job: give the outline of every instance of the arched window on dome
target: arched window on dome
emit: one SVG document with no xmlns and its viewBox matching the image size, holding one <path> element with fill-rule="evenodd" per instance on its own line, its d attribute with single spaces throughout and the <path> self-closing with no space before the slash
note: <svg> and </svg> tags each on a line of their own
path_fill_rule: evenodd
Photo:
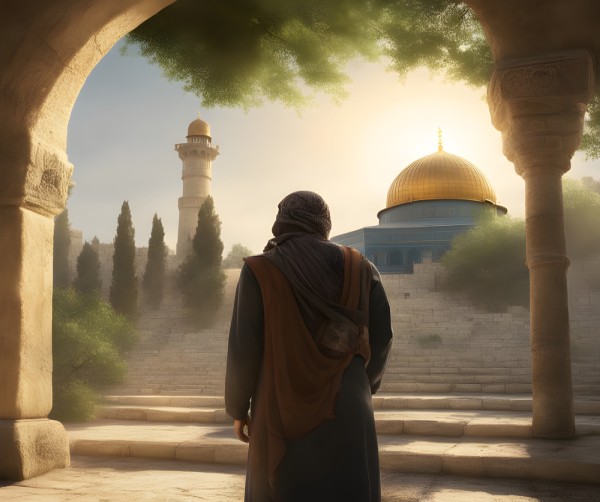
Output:
<svg viewBox="0 0 600 502">
<path fill-rule="evenodd" d="M 377 266 L 384 266 L 388 264 L 387 261 L 387 255 L 386 253 L 381 251 L 376 251 L 378 252 L 374 252 L 371 256 L 370 259 L 376 267 Z"/>
<path fill-rule="evenodd" d="M 389 265 L 392 266 L 400 266 L 404 265 L 404 257 L 402 252 L 400 251 L 395 251 L 390 254 L 389 261 Z"/>
<path fill-rule="evenodd" d="M 414 269 L 414 264 L 417 263 L 421 263 L 421 251 L 418 249 L 414 249 L 414 248 L 410 250 L 409 250 L 407 254 L 406 255 L 406 264 L 410 269 L 410 273 L 412 273 Z"/>
</svg>

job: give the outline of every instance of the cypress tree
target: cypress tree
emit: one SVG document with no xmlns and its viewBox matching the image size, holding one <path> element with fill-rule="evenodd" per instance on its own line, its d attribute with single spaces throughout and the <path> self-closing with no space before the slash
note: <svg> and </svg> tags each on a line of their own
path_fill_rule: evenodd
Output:
<svg viewBox="0 0 600 502">
<path fill-rule="evenodd" d="M 144 292 L 145 299 L 151 308 L 157 309 L 162 301 L 165 276 L 165 263 L 167 252 L 164 240 L 165 234 L 161 219 L 155 214 L 153 218 L 151 234 L 148 246 L 148 253 L 145 271 L 142 284 Z"/>
<path fill-rule="evenodd" d="M 68 287 L 70 282 L 69 265 L 69 251 L 71 242 L 70 231 L 70 226 L 68 216 L 68 210 L 66 209 L 55 218 L 53 253 L 53 283 L 55 288 L 60 287 L 64 288 Z"/>
<path fill-rule="evenodd" d="M 100 263 L 98 254 L 94 248 L 90 243 L 86 242 L 83 247 L 81 252 L 77 259 L 77 276 L 74 282 L 74 287 L 82 293 L 91 294 L 89 293 L 99 292 L 101 288 L 100 269 Z"/>
<path fill-rule="evenodd" d="M 111 304 L 116 311 L 127 316 L 131 319 L 135 319 L 137 312 L 137 301 L 138 293 L 137 278 L 135 272 L 135 244 L 134 237 L 135 233 L 133 227 L 130 209 L 127 201 L 123 201 L 121 212 L 118 218 L 118 222 L 114 246 L 112 279 L 109 298 Z"/>
<path fill-rule="evenodd" d="M 184 261 L 178 271 L 177 280 L 178 286 L 184 297 L 184 303 L 192 319 L 196 321 L 200 326 L 208 326 L 214 319 L 214 315 L 222 304 L 225 282 L 225 275 L 221 268 L 223 245 L 220 237 L 221 223 L 215 211 L 212 197 L 208 196 L 200 208 L 198 216 L 198 224 L 192 243 L 192 252 Z"/>
</svg>

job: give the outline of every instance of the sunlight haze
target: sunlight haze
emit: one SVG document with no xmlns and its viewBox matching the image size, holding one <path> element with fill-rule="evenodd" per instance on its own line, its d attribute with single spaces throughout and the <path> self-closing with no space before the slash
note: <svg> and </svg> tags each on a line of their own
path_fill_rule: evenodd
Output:
<svg viewBox="0 0 600 502">
<path fill-rule="evenodd" d="M 349 95 L 339 106 L 326 96 L 318 96 L 313 105 L 299 112 L 269 103 L 248 112 L 238 109 L 200 109 L 198 98 L 182 90 L 182 83 L 166 81 L 159 68 L 133 55 L 119 55 L 119 43 L 91 73 L 75 105 L 69 125 L 68 156 L 75 167 L 73 179 L 76 184 L 68 203 L 71 227 L 82 230 L 86 241 L 96 236 L 103 242 L 112 242 L 122 201 L 129 200 L 138 246 L 147 246 L 153 213 L 162 218 L 169 248 L 176 248 L 178 218 L 177 198 L 182 195 L 181 164 L 173 145 L 186 141 L 187 125 L 199 115 L 210 124 L 214 144 L 220 145 L 220 154 L 213 163 L 212 193 L 221 222 L 226 254 L 234 243 L 240 243 L 259 253 L 270 234 L 279 201 L 292 190 L 312 190 L 321 194 L 330 205 L 333 223 L 332 236 L 377 223 L 377 212 L 385 207 L 388 188 L 400 171 L 414 160 L 437 151 L 437 128 L 442 128 L 444 151 L 461 156 L 476 165 L 489 179 L 496 192 L 498 204 L 506 206 L 510 215 L 524 216 L 524 182 L 502 154 L 501 135 L 491 124 L 484 89 L 474 89 L 433 76 L 425 69 L 415 71 L 402 81 L 396 74 L 385 71 L 385 65 L 356 61 L 349 66 Z M 594 176 L 598 162 L 585 162 L 580 153 L 575 158 L 570 177 Z"/>
</svg>

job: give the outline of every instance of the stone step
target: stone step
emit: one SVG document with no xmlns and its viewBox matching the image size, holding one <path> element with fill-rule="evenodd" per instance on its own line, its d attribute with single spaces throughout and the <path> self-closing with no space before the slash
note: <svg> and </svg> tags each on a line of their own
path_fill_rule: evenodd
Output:
<svg viewBox="0 0 600 502">
<path fill-rule="evenodd" d="M 184 396 L 152 395 L 145 396 L 135 395 L 107 395 L 103 397 L 105 402 L 114 404 L 135 405 L 167 406 L 184 407 L 216 407 L 223 408 L 225 404 L 223 396 L 198 396 L 194 395 Z"/>
<path fill-rule="evenodd" d="M 451 437 L 467 436 L 520 438 L 533 436 L 531 412 L 505 412 L 474 410 L 446 410 L 379 410 L 374 412 L 377 432 L 383 434 L 397 434 Z M 190 407 L 135 405 L 105 405 L 98 409 L 97 417 L 103 419 L 157 422 L 213 424 L 231 423 L 232 421 L 223 408 L 207 407 Z M 582 417 L 577 416 L 576 423 L 578 434 L 587 435 L 600 435 L 600 416 Z"/>
<path fill-rule="evenodd" d="M 420 394 L 406 393 L 402 394 L 379 392 L 372 397 L 373 409 L 377 411 L 382 410 L 469 410 L 530 412 L 532 408 L 532 400 L 531 395 L 490 394 L 469 394 L 465 393 L 457 394 Z M 136 406 L 210 408 L 225 408 L 223 393 L 212 396 L 204 395 L 161 394 L 157 395 L 148 394 L 144 395 L 137 394 L 133 395 L 121 394 L 104 396 L 104 402 L 111 405 Z M 600 397 L 594 396 L 577 398 L 574 402 L 574 410 L 577 415 L 600 415 Z"/>
<path fill-rule="evenodd" d="M 522 383 L 500 384 L 482 384 L 478 383 L 464 384 L 440 383 L 400 382 L 384 382 L 381 387 L 381 390 L 387 392 L 411 392 L 434 393 L 449 393 L 453 392 L 460 393 L 470 392 L 497 393 L 507 393 L 511 394 L 518 393 L 531 393 L 531 385 Z"/>
<path fill-rule="evenodd" d="M 444 473 L 455 475 L 549 480 L 567 482 L 600 484 L 600 458 L 597 454 L 600 448 L 600 436 L 586 436 L 571 440 L 561 440 L 474 438 L 469 437 L 447 438 L 424 436 L 416 440 L 414 436 L 381 434 L 379 438 L 381 469 L 399 472 Z M 92 424 L 71 424 L 67 426 L 72 455 L 135 457 L 182 460 L 201 463 L 243 465 L 247 457 L 247 445 L 236 440 L 231 426 L 113 421 L 99 421 Z"/>
</svg>

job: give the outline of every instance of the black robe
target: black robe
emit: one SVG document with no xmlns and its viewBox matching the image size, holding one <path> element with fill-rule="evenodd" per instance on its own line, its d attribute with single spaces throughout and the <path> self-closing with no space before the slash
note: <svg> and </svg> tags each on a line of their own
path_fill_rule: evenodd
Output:
<svg viewBox="0 0 600 502">
<path fill-rule="evenodd" d="M 362 357 L 356 356 L 344 372 L 335 410 L 336 418 L 325 422 L 315 430 L 300 439 L 288 441 L 286 455 L 277 470 L 274 489 L 274 500 L 287 502 L 302 501 L 322 501 L 375 502 L 380 500 L 379 468 L 377 442 L 370 395 L 379 388 L 390 350 L 392 337 L 389 305 L 377 271 L 373 266 L 373 278 L 370 285 L 369 316 L 369 338 L 371 358 L 366 368 Z M 263 348 L 264 322 L 262 297 L 259 284 L 249 267 L 245 264 L 241 272 L 237 290 L 229 339 L 225 395 L 227 412 L 234 419 L 246 418 L 260 375 Z M 258 502 L 270 500 L 267 486 L 249 488 L 256 480 L 248 471 L 246 482 L 246 501 Z M 250 498 L 251 491 L 264 493 L 264 498 Z"/>
</svg>

